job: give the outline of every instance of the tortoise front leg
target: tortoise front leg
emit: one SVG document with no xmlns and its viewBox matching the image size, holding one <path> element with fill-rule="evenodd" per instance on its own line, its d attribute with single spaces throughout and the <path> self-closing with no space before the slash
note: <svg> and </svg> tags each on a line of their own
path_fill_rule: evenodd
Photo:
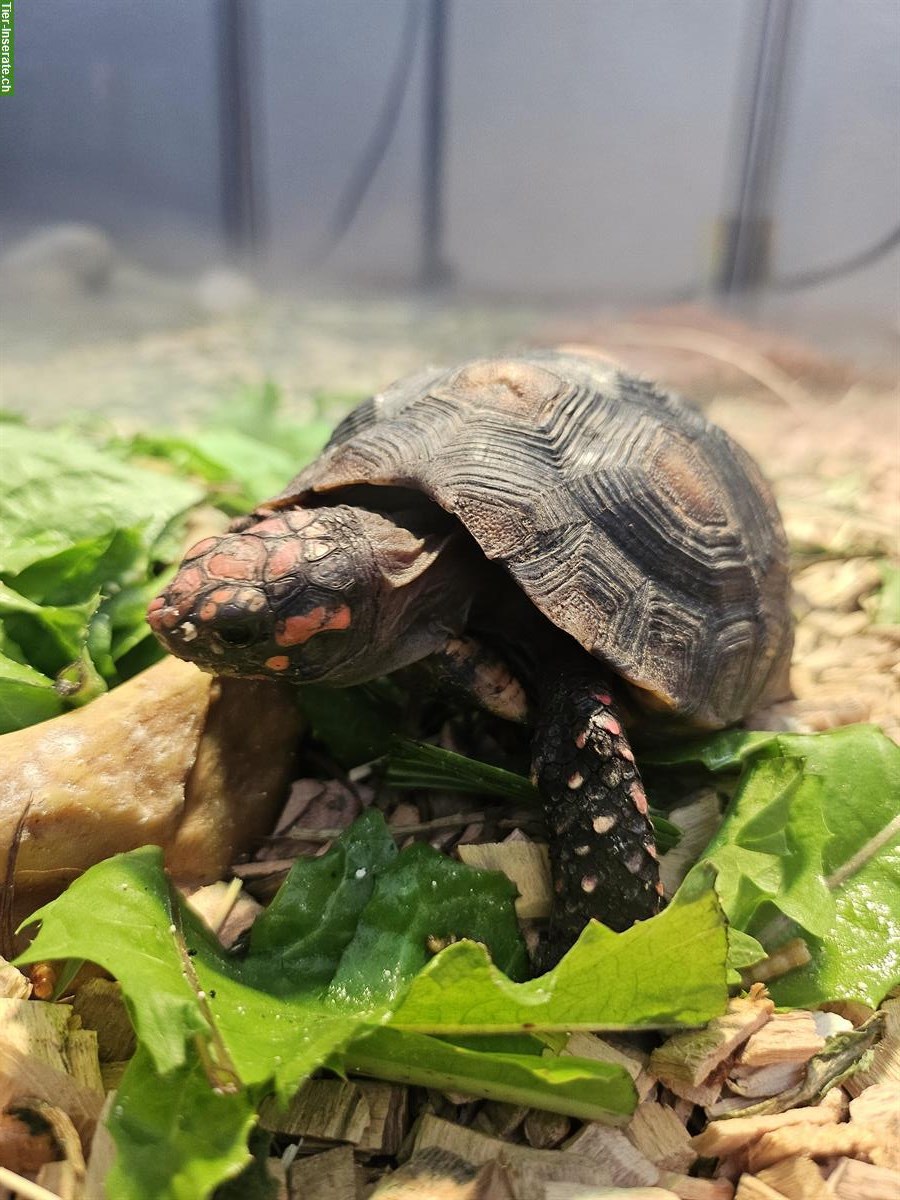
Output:
<svg viewBox="0 0 900 1200">
<path fill-rule="evenodd" d="M 533 775 L 545 803 L 552 875 L 556 895 L 545 950 L 548 968 L 568 950 L 592 917 L 618 931 L 657 913 L 662 905 L 657 856 L 647 801 L 622 721 L 602 672 L 588 664 L 567 669 L 550 682 L 544 693 L 534 740 Z"/>
</svg>

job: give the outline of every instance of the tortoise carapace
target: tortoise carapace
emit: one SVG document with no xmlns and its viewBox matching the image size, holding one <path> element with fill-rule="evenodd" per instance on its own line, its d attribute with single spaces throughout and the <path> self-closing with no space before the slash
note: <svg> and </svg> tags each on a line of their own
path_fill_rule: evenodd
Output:
<svg viewBox="0 0 900 1200">
<path fill-rule="evenodd" d="M 751 458 L 689 404 L 604 364 L 564 354 L 543 353 L 421 373 L 364 402 L 341 423 L 324 452 L 277 497 L 188 553 L 174 581 L 149 607 L 149 624 L 170 651 L 211 671 L 344 686 L 428 659 L 447 683 L 465 688 L 494 713 L 532 722 L 534 777 L 545 803 L 556 900 L 550 927 L 550 958 L 564 951 L 592 916 L 619 930 L 658 911 L 662 893 L 647 802 L 625 730 L 639 723 L 650 729 L 712 730 L 737 722 L 754 708 L 787 696 L 791 638 L 787 545 L 773 497 Z"/>
</svg>

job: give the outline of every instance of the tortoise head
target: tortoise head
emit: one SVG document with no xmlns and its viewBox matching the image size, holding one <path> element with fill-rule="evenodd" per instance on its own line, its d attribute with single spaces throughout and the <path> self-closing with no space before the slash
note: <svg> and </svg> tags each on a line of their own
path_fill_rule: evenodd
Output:
<svg viewBox="0 0 900 1200">
<path fill-rule="evenodd" d="M 441 549 L 380 514 L 344 505 L 316 509 L 291 509 L 253 519 L 241 530 L 203 540 L 189 550 L 172 582 L 148 607 L 148 623 L 169 652 L 216 674 L 279 678 L 298 683 L 322 682 L 341 686 L 365 680 L 421 657 L 438 647 L 434 637 L 423 639 L 423 629 L 430 628 L 430 603 L 439 592 L 425 578 Z"/>
</svg>

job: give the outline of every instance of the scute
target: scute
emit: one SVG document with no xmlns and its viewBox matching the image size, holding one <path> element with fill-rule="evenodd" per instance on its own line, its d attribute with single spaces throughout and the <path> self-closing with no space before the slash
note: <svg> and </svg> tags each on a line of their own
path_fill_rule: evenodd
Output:
<svg viewBox="0 0 900 1200">
<path fill-rule="evenodd" d="M 425 371 L 366 401 L 339 426 L 325 451 L 265 508 L 312 502 L 316 494 L 361 484 L 419 489 L 462 522 L 488 557 L 502 563 L 542 613 L 630 682 L 647 709 L 667 711 L 702 729 L 731 724 L 756 707 L 787 695 L 791 637 L 787 544 L 773 497 L 754 463 L 726 434 L 683 400 L 603 364 L 565 354 L 544 353 L 518 358 L 474 361 L 450 371 Z"/>
</svg>

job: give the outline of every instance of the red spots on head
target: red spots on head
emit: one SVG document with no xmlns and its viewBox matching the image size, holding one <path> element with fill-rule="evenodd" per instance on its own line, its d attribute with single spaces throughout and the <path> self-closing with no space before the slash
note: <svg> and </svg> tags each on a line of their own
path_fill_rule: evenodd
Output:
<svg viewBox="0 0 900 1200">
<path fill-rule="evenodd" d="M 168 594 L 172 598 L 180 599 L 194 595 L 202 589 L 206 580 L 203 571 L 198 567 L 189 567 L 179 571 L 169 588 Z"/>
<path fill-rule="evenodd" d="M 205 597 L 197 612 L 198 617 L 204 621 L 213 621 L 217 616 L 220 605 L 232 602 L 238 597 L 238 589 L 231 587 L 223 587 L 215 589 Z"/>
<path fill-rule="evenodd" d="M 209 571 L 212 576 L 222 579 L 237 579 L 248 580 L 254 578 L 256 571 L 255 565 L 234 554 L 222 552 L 213 556 L 209 561 L 207 565 Z"/>
<path fill-rule="evenodd" d="M 290 659 L 285 655 L 276 655 L 268 658 L 264 661 L 264 666 L 270 670 L 276 672 L 285 671 L 289 665 Z"/>
<path fill-rule="evenodd" d="M 645 815 L 648 810 L 648 803 L 646 795 L 640 784 L 635 780 L 629 789 L 631 797 L 639 813 Z"/>
<path fill-rule="evenodd" d="M 147 610 L 147 620 L 152 630 L 157 633 L 173 628 L 181 619 L 179 610 L 169 606 L 165 595 L 159 595 L 151 602 Z"/>
<path fill-rule="evenodd" d="M 277 622 L 275 628 L 275 642 L 281 646 L 291 646 L 303 644 L 318 633 L 335 630 L 345 630 L 351 625 L 351 611 L 347 605 L 342 605 L 330 611 L 320 605 L 306 614 L 288 617 Z"/>
<path fill-rule="evenodd" d="M 184 561 L 188 561 L 202 556 L 219 544 L 221 538 L 211 537 L 207 537 L 194 544 L 184 555 Z"/>
<path fill-rule="evenodd" d="M 265 548 L 257 538 L 239 535 L 219 542 L 219 551 L 210 557 L 206 564 L 206 569 L 213 578 L 248 580 L 258 578 L 266 556 Z"/>
<path fill-rule="evenodd" d="M 267 602 L 265 595 L 260 591 L 254 588 L 237 588 L 234 602 L 247 611 L 253 613 L 259 612 L 266 608 Z"/>
<path fill-rule="evenodd" d="M 300 532 L 306 528 L 315 518 L 316 510 L 295 509 L 274 514 L 271 510 L 259 509 L 256 514 L 265 518 L 252 527 L 253 535 L 264 538 L 282 537 Z"/>
<path fill-rule="evenodd" d="M 268 555 L 264 569 L 265 578 L 269 580 L 278 579 L 295 573 L 301 569 L 304 562 L 303 543 L 292 539 L 278 544 Z"/>
</svg>

